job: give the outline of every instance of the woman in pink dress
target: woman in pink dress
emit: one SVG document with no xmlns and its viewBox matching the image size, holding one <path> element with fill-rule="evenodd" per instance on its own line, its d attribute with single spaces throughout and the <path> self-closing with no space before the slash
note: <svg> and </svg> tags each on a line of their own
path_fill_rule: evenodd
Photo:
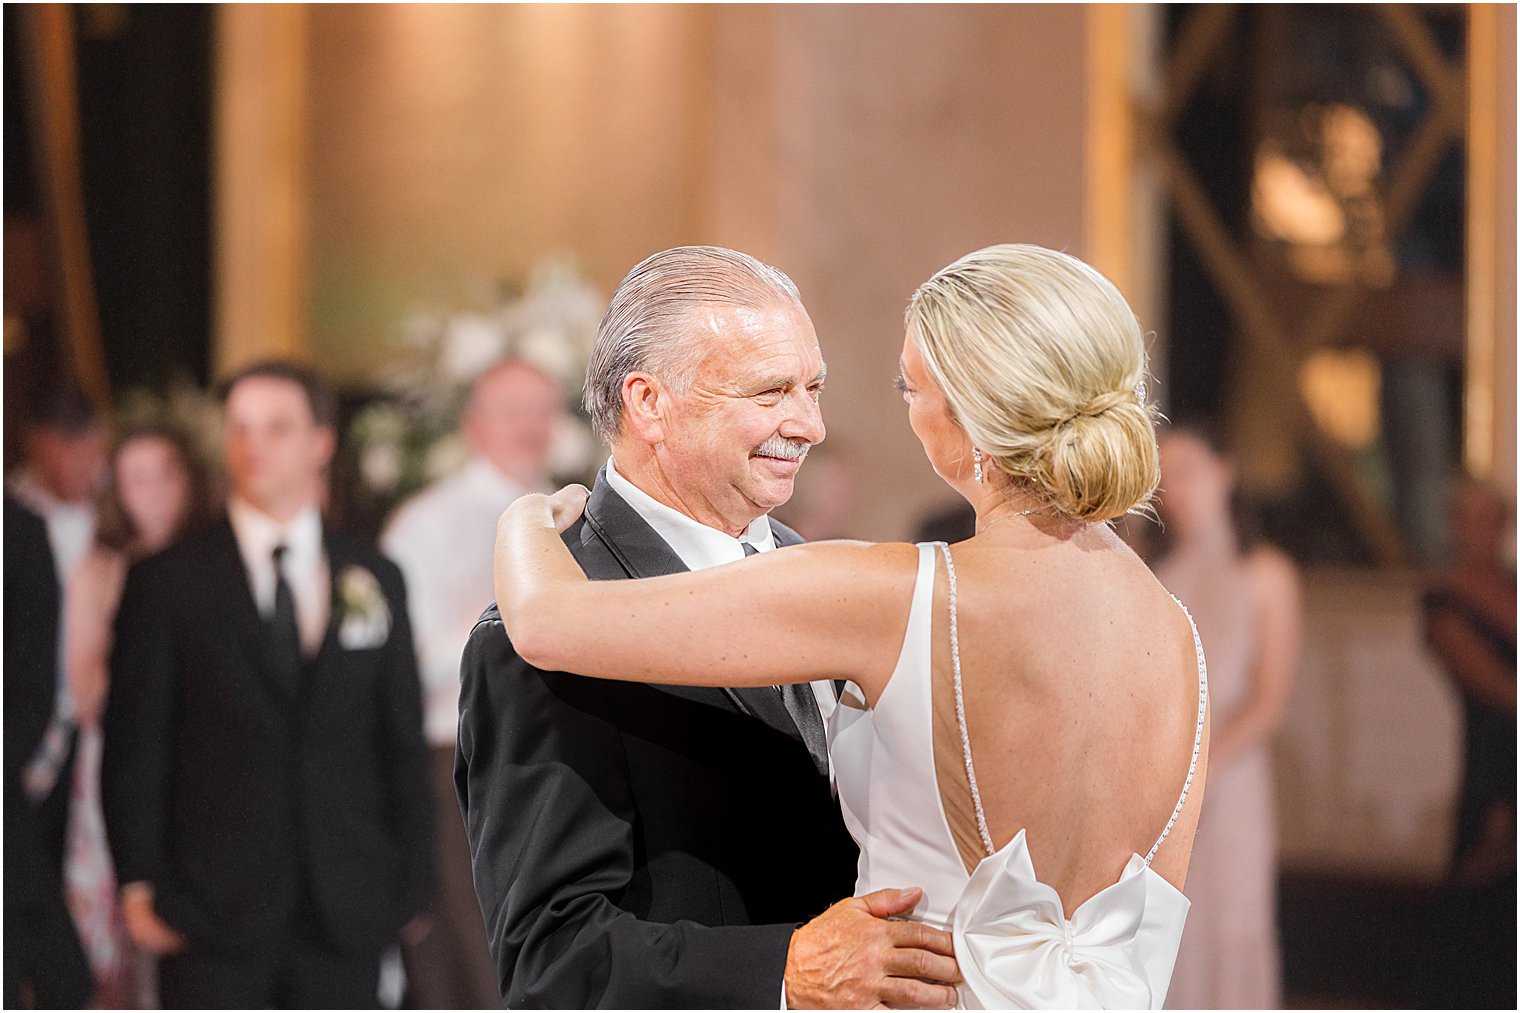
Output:
<svg viewBox="0 0 1520 1013">
<path fill-rule="evenodd" d="M 66 592 L 66 658 L 79 728 L 79 754 L 71 796 L 64 875 L 66 897 L 96 982 L 95 1008 L 132 1008 L 144 1005 L 139 954 L 123 919 L 106 838 L 100 799 L 101 717 L 107 695 L 114 620 L 129 564 L 165 547 L 205 510 L 204 488 L 188 442 L 169 429 L 149 428 L 129 432 L 119 440 L 111 459 L 110 482 L 103 495 L 95 541 L 68 581 Z"/>
<path fill-rule="evenodd" d="M 1207 649 L 1214 721 L 1207 806 L 1200 819 L 1185 891 L 1192 903 L 1167 1001 L 1170 1008 L 1280 1008 L 1281 976 L 1277 926 L 1277 858 L 1271 744 L 1281 723 L 1297 664 L 1301 624 L 1300 588 L 1296 568 L 1282 552 L 1261 542 L 1248 542 L 1233 509 L 1235 478 L 1232 464 L 1204 430 L 1177 425 L 1160 436 L 1162 475 L 1160 510 L 1169 544 L 1154 572 L 1169 591 L 1189 603 Z"/>
</svg>

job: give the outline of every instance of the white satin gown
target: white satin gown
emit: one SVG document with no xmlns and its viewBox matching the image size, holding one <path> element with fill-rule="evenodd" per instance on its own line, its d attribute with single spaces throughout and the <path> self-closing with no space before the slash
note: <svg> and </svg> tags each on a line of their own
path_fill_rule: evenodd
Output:
<svg viewBox="0 0 1520 1013">
<path fill-rule="evenodd" d="M 837 707 L 829 725 L 829 743 L 844 820 L 860 847 L 856 895 L 888 887 L 921 886 L 925 894 L 913 917 L 951 931 L 964 981 L 959 995 L 961 1008 L 1162 1008 L 1189 906 L 1186 896 L 1149 866 L 1184 806 L 1197 766 L 1207 695 L 1203 649 L 1193 626 L 1199 685 L 1198 719 L 1191 764 L 1177 804 L 1148 855 L 1133 855 L 1117 881 L 1086 901 L 1068 920 L 1057 892 L 1037 879 L 1022 830 L 997 849 L 987 832 L 966 729 L 960 681 L 954 569 L 948 545 L 919 544 L 919 565 L 904 646 L 889 684 L 874 708 Z M 952 655 L 961 741 L 986 856 L 968 876 L 945 816 L 935 771 L 930 658 L 936 547 L 945 555 L 950 595 Z"/>
</svg>

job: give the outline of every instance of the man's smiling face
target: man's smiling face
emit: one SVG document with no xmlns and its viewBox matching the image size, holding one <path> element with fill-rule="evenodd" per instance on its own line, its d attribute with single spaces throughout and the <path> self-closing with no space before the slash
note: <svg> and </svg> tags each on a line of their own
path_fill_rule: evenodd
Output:
<svg viewBox="0 0 1520 1013">
<path fill-rule="evenodd" d="M 694 517 L 731 531 L 740 531 L 757 517 L 785 503 L 792 495 L 795 476 L 808 447 L 825 439 L 819 401 L 826 372 L 813 326 L 805 311 L 796 303 L 778 302 L 765 307 L 709 306 L 692 312 L 690 340 L 705 351 L 687 389 L 672 396 L 663 443 L 654 451 L 661 467 Z"/>
</svg>

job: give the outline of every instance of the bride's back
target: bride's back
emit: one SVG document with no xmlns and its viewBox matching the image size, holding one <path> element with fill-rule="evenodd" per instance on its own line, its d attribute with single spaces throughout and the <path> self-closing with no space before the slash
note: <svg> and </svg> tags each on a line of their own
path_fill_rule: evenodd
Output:
<svg viewBox="0 0 1520 1013">
<path fill-rule="evenodd" d="M 957 576 L 959 645 L 966 716 L 977 779 L 991 841 L 997 849 L 1024 828 L 1035 875 L 1059 892 L 1068 914 L 1090 896 L 1115 882 L 1132 854 L 1146 855 L 1172 814 L 1188 772 L 1198 715 L 1198 672 L 1191 628 L 1184 612 L 1108 525 L 1009 520 L 952 549 Z M 968 871 L 985 855 L 972 804 L 955 710 L 952 675 L 948 576 L 941 558 L 936 572 L 932 650 L 936 773 L 945 812 Z M 1201 773 L 1171 833 L 1151 864 L 1155 871 L 1181 888 L 1201 799 Z"/>
<path fill-rule="evenodd" d="M 1189 770 L 1199 715 L 1197 654 L 1189 620 L 1147 569 L 1104 522 L 1148 504 L 1160 479 L 1154 408 L 1145 397 L 1145 335 L 1122 296 L 1100 273 L 1064 253 L 1009 243 L 968 254 L 924 283 L 909 302 L 902 366 L 910 422 L 934 468 L 977 512 L 980 534 L 953 550 L 959 581 L 959 639 L 969 736 L 993 850 L 1024 830 L 1035 877 L 1058 892 L 1068 911 L 1117 880 L 1133 853 L 1145 857 L 1171 817 Z M 936 577 L 931 654 L 936 770 L 941 798 L 967 869 L 986 853 L 971 800 L 952 689 L 948 583 L 942 559 Z M 1154 871 L 1180 888 L 1199 806 L 1194 796 L 1151 864 Z"/>
</svg>

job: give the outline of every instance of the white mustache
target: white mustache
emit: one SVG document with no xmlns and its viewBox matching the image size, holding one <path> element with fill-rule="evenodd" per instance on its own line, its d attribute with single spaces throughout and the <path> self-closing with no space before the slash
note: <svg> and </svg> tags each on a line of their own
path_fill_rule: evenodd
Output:
<svg viewBox="0 0 1520 1013">
<path fill-rule="evenodd" d="M 811 446 L 810 442 L 803 440 L 791 440 L 777 436 L 773 436 L 760 445 L 754 452 L 756 456 L 764 456 L 787 460 L 799 461 L 805 457 Z"/>
</svg>

